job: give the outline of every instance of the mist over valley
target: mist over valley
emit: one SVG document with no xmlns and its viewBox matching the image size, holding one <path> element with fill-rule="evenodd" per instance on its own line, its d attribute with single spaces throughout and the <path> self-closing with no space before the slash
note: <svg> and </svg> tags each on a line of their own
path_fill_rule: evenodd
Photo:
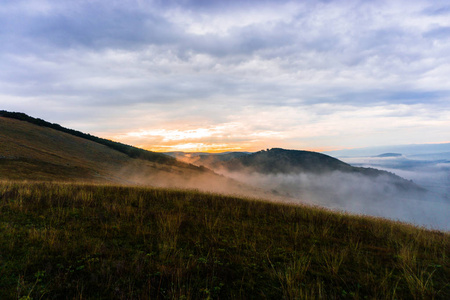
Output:
<svg viewBox="0 0 450 300">
<path fill-rule="evenodd" d="M 377 216 L 442 230 L 450 230 L 450 224 L 447 218 L 450 213 L 450 203 L 448 190 L 450 186 L 446 160 L 430 161 L 415 160 L 411 161 L 405 160 L 401 154 L 389 153 L 370 158 L 346 158 L 342 161 L 323 154 L 313 152 L 278 149 L 268 149 L 254 153 L 201 154 L 199 153 L 177 154 L 178 159 L 211 168 L 218 173 L 249 185 L 263 189 L 288 198 L 292 203 L 305 203 L 353 213 Z M 429 157 L 441 156 L 446 154 L 425 154 Z"/>
</svg>

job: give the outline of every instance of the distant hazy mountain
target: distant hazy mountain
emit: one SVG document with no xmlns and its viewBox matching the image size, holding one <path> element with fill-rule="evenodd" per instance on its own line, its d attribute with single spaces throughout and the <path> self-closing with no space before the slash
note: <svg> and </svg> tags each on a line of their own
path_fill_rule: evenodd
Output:
<svg viewBox="0 0 450 300">
<path fill-rule="evenodd" d="M 329 151 L 323 152 L 337 158 L 349 157 L 364 156 L 366 157 L 371 156 L 375 156 L 381 153 L 401 153 L 404 155 L 416 155 L 429 154 L 450 152 L 450 143 L 438 143 L 434 144 L 416 144 L 404 145 L 382 146 L 360 148 L 348 149 Z"/>
<path fill-rule="evenodd" d="M 400 157 L 403 155 L 399 153 L 384 153 L 376 156 L 377 157 L 383 158 L 392 157 Z"/>
</svg>

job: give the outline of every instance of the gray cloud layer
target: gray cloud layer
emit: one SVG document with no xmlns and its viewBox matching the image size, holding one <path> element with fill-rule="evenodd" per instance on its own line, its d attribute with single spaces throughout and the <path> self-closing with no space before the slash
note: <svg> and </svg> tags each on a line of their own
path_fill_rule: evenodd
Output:
<svg viewBox="0 0 450 300">
<path fill-rule="evenodd" d="M 23 111 L 90 131 L 107 131 L 111 123 L 94 122 L 92 114 L 82 112 L 95 109 L 100 120 L 126 115 L 134 119 L 138 110 L 141 122 L 149 115 L 166 117 L 167 124 L 188 107 L 191 115 L 209 124 L 218 124 L 238 118 L 242 120 L 265 111 L 278 112 L 287 107 L 296 112 L 289 122 L 305 126 L 297 117 L 306 111 L 317 120 L 316 126 L 325 128 L 330 119 L 322 116 L 327 115 L 337 120 L 330 126 L 345 131 L 341 111 L 363 115 L 367 110 L 385 108 L 394 123 L 421 124 L 431 130 L 430 141 L 443 141 L 450 138 L 441 134 L 450 129 L 448 119 L 450 87 L 447 80 L 450 75 L 450 45 L 449 40 L 450 10 L 445 1 L 319 1 L 313 2 L 291 1 L 66 1 L 31 0 L 27 1 L 3 1 L 0 7 L 0 105 L 6 109 Z M 333 140 L 326 142 L 327 135 L 339 140 L 339 136 L 327 129 L 316 144 L 332 144 Z M 289 134 L 290 138 L 301 147 L 304 137 Z M 372 117 L 371 130 L 378 131 L 379 119 Z M 277 120 L 268 118 L 265 130 L 277 125 Z M 399 124 L 390 139 L 394 141 L 403 127 Z M 156 123 L 145 121 L 145 126 L 155 127 Z M 394 105 L 403 105 L 412 109 L 399 109 Z M 222 108 L 232 106 L 235 110 L 228 112 Z M 409 142 L 418 142 L 412 136 Z"/>
</svg>

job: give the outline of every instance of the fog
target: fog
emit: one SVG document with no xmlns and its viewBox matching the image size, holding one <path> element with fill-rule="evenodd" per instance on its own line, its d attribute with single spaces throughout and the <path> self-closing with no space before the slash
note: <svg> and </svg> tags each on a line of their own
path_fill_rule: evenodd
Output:
<svg viewBox="0 0 450 300">
<path fill-rule="evenodd" d="M 139 185 L 166 188 L 185 189 L 196 190 L 204 192 L 215 193 L 236 196 L 280 201 L 284 201 L 284 197 L 278 196 L 274 194 L 256 186 L 251 186 L 239 181 L 220 175 L 209 170 L 187 169 L 174 166 L 161 165 L 157 163 L 153 163 L 137 160 L 129 164 L 118 169 L 113 168 L 109 170 L 109 177 L 105 177 L 106 180 L 128 185 Z"/>
<path fill-rule="evenodd" d="M 338 211 L 386 218 L 410 223 L 430 229 L 434 229 L 450 231 L 450 201 L 448 197 L 449 181 L 448 164 L 416 164 L 415 168 L 403 169 L 395 168 L 391 160 L 385 169 L 407 179 L 411 179 L 418 184 L 429 181 L 429 185 L 423 185 L 427 190 L 414 189 L 406 190 L 404 186 L 396 185 L 392 176 L 384 175 L 373 177 L 366 176 L 356 173 L 345 173 L 338 171 L 321 174 L 304 173 L 296 174 L 264 174 L 253 172 L 249 169 L 238 172 L 231 172 L 216 168 L 215 173 L 208 171 L 189 170 L 149 163 L 134 164 L 115 173 L 117 180 L 128 184 L 187 189 L 196 189 L 201 191 L 249 197 L 269 200 L 311 205 L 323 207 Z M 430 189 L 431 182 L 435 182 L 438 188 Z M 374 166 L 374 161 L 369 165 L 367 159 L 363 164 Z"/>
<path fill-rule="evenodd" d="M 366 157 L 344 158 L 343 160 L 353 165 L 365 167 L 373 167 L 381 170 L 385 170 L 396 174 L 406 179 L 411 180 L 432 192 L 442 197 L 449 197 L 450 193 L 450 154 L 442 155 L 424 156 L 417 155 L 413 156 L 404 156 L 392 158 L 378 158 Z"/>
<path fill-rule="evenodd" d="M 303 203 L 321 206 L 335 210 L 380 217 L 411 223 L 431 229 L 450 230 L 450 222 L 447 218 L 450 214 L 450 201 L 435 193 L 416 190 L 410 192 L 396 187 L 388 176 L 380 176 L 373 178 L 355 174 L 337 172 L 333 172 L 323 175 L 303 173 L 299 174 L 264 174 L 248 172 L 237 172 L 229 173 L 221 171 L 226 176 L 253 186 L 267 189 L 282 196 L 287 196 L 295 203 Z"/>
</svg>

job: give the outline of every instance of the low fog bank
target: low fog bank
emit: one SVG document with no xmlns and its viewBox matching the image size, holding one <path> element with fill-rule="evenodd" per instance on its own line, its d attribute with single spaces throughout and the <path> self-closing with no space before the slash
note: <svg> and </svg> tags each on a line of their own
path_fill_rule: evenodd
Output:
<svg viewBox="0 0 450 300">
<path fill-rule="evenodd" d="M 282 201 L 287 201 L 283 197 L 274 195 L 274 194 L 256 186 L 251 186 L 244 183 L 215 173 L 209 170 L 200 171 L 196 170 L 190 170 L 140 161 L 133 163 L 119 169 L 112 169 L 109 173 L 114 175 L 107 179 L 121 184 L 132 185 L 138 185 L 165 188 L 184 189 L 198 190 L 203 192 L 223 194 L 225 195 Z"/>
<path fill-rule="evenodd" d="M 450 231 L 450 222 L 447 218 L 450 214 L 450 202 L 434 193 L 422 191 L 406 191 L 396 187 L 388 176 L 368 177 L 350 173 L 345 173 L 337 171 L 324 174 L 303 173 L 299 174 L 271 174 L 232 172 L 221 171 L 224 175 L 255 187 L 264 188 L 280 195 L 290 197 L 293 202 L 317 205 L 332 209 L 354 213 L 381 217 L 411 223 L 433 229 Z"/>
<path fill-rule="evenodd" d="M 405 156 L 385 158 L 363 157 L 355 157 L 343 158 L 342 160 L 354 166 L 371 167 L 391 172 L 406 179 L 414 181 L 417 184 L 425 188 L 438 197 L 450 199 L 450 153 L 440 153 L 442 154 Z"/>
<path fill-rule="evenodd" d="M 446 198 L 450 200 L 450 162 L 445 164 L 440 164 L 407 170 L 397 169 L 395 168 L 377 167 L 381 170 L 385 170 L 391 172 L 414 182 L 430 191 L 430 193 L 434 193 L 437 197 L 441 197 Z M 368 168 L 371 165 L 367 165 Z"/>
</svg>

